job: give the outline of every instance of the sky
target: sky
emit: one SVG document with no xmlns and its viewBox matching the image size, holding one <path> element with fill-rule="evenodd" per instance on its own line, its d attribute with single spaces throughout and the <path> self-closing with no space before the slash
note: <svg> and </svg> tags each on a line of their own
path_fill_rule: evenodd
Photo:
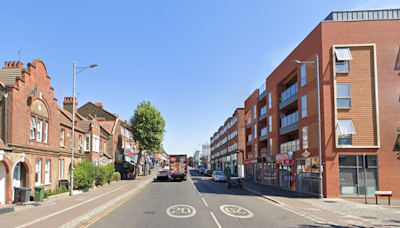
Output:
<svg viewBox="0 0 400 228">
<path fill-rule="evenodd" d="M 6 61 L 18 61 L 21 47 L 20 59 L 25 65 L 37 58 L 42 59 L 46 66 L 58 105 L 62 107 L 63 98 L 73 94 L 73 61 L 80 67 L 98 64 L 96 68 L 87 69 L 79 73 L 76 80 L 76 91 L 79 107 L 89 102 L 102 102 L 105 109 L 112 113 L 118 113 L 122 120 L 130 120 L 139 102 L 148 101 L 160 111 L 166 122 L 166 130 L 163 145 L 167 154 L 187 154 L 191 157 L 196 150 L 201 150 L 201 144 L 209 142 L 210 138 L 239 107 L 244 107 L 244 102 L 254 90 L 262 86 L 268 76 L 290 53 L 331 11 L 340 10 L 391 8 L 400 8 L 400 0 L 342 0 L 332 1 L 310 0 L 299 1 L 241 0 L 182 0 L 76 1 L 4 1 L 0 7 L 0 20 L 2 24 L 0 35 L 0 58 L 2 65 Z"/>
</svg>

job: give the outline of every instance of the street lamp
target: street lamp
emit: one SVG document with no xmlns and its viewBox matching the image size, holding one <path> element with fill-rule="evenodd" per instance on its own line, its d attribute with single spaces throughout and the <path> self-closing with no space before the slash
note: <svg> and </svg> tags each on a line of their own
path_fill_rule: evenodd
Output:
<svg viewBox="0 0 400 228">
<path fill-rule="evenodd" d="M 298 64 L 302 63 L 309 64 L 315 63 L 316 73 L 317 94 L 318 117 L 318 147 L 319 165 L 319 198 L 323 198 L 323 185 L 322 166 L 322 161 L 321 142 L 321 130 L 320 103 L 320 94 L 319 75 L 319 59 L 317 54 L 314 61 L 306 61 L 292 60 L 291 62 Z"/>
<path fill-rule="evenodd" d="M 77 74 L 84 70 L 88 68 L 93 68 L 99 65 L 95 64 L 93 64 L 89 66 L 83 67 L 76 67 L 76 63 L 74 60 L 73 69 L 73 101 L 72 120 L 72 134 L 71 151 L 72 149 L 71 156 L 71 175 L 70 192 L 70 196 L 73 196 L 74 178 L 74 174 L 73 176 L 74 170 L 74 163 L 73 165 L 74 159 L 74 143 L 75 115 L 75 86 L 76 74 Z M 78 69 L 78 72 L 75 71 Z"/>
</svg>

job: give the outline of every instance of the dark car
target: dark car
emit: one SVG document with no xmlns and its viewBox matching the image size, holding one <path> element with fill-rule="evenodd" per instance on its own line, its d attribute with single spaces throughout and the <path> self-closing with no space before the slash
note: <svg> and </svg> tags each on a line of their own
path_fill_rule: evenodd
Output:
<svg viewBox="0 0 400 228">
<path fill-rule="evenodd" d="M 213 170 L 208 169 L 204 172 L 204 176 L 210 176 L 211 178 L 213 171 Z"/>
</svg>

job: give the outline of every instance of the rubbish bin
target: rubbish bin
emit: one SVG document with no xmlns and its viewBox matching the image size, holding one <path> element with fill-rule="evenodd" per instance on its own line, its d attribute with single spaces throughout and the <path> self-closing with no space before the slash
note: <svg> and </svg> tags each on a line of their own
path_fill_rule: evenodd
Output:
<svg viewBox="0 0 400 228">
<path fill-rule="evenodd" d="M 31 190 L 30 188 L 20 187 L 14 187 L 14 203 L 25 203 L 30 201 L 30 196 Z"/>
<path fill-rule="evenodd" d="M 36 186 L 34 187 L 35 191 L 35 195 L 34 200 L 37 202 L 42 201 L 44 198 L 45 187 L 43 186 Z"/>
</svg>

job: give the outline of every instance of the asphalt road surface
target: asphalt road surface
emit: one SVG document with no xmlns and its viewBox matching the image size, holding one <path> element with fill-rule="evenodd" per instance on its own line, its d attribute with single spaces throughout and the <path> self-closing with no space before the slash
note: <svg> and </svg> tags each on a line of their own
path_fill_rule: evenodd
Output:
<svg viewBox="0 0 400 228">
<path fill-rule="evenodd" d="M 154 181 L 145 189 L 133 197 L 119 204 L 111 211 L 102 214 L 83 225 L 80 227 L 151 227 L 192 228 L 205 227 L 209 228 L 270 227 L 324 227 L 324 224 L 318 224 L 311 220 L 295 213 L 283 209 L 273 202 L 258 196 L 256 196 L 245 190 L 235 188 L 228 190 L 223 182 L 213 182 L 210 177 L 206 177 L 197 173 L 196 171 L 191 170 L 188 180 L 180 182 L 158 181 Z"/>
</svg>

